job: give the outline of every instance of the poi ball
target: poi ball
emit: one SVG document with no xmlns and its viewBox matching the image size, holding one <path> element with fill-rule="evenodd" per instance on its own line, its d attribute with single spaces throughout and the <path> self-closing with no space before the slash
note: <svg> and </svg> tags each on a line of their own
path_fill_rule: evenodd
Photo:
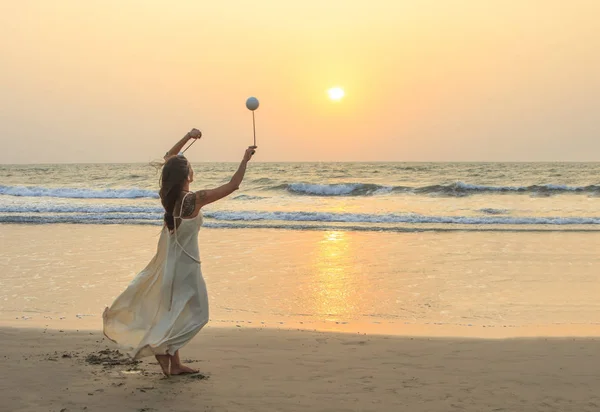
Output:
<svg viewBox="0 0 600 412">
<path fill-rule="evenodd" d="M 257 98 L 253 97 L 251 97 L 247 99 L 246 104 L 247 109 L 251 110 L 252 111 L 256 110 L 259 106 L 259 102 Z"/>
</svg>

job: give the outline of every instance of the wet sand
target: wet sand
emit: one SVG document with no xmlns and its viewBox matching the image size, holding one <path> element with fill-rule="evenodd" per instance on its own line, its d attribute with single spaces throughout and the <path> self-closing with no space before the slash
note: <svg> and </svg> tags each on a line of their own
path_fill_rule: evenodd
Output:
<svg viewBox="0 0 600 412">
<path fill-rule="evenodd" d="M 598 310 L 600 255 L 600 235 L 593 233 L 371 233 L 332 231 L 294 231 L 255 229 L 202 229 L 200 236 L 202 268 L 209 292 L 212 326 L 231 327 L 237 325 L 276 328 L 295 328 L 391 334 L 443 334 L 486 337 L 533 336 L 532 329 L 544 330 L 543 335 L 600 335 Z M 110 225 L 2 225 L 0 232 L 0 325 L 80 329 L 100 329 L 102 312 L 154 255 L 159 227 Z"/>
</svg>

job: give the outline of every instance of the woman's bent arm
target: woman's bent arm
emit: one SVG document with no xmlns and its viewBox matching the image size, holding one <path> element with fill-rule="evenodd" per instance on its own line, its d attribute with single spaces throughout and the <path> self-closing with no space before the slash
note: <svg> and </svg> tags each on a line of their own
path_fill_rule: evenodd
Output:
<svg viewBox="0 0 600 412">
<path fill-rule="evenodd" d="M 189 132 L 182 138 L 165 154 L 164 158 L 165 160 L 169 158 L 178 154 L 186 143 L 191 139 L 198 139 L 203 135 L 198 129 L 193 129 Z"/>
</svg>

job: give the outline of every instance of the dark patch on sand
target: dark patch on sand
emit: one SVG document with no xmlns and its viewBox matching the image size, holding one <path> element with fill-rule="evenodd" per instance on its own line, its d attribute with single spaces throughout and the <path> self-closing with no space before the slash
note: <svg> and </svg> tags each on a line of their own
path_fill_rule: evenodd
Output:
<svg viewBox="0 0 600 412">
<path fill-rule="evenodd" d="M 114 350 L 107 349 L 94 353 L 88 355 L 85 360 L 88 364 L 97 365 L 101 365 L 106 367 L 121 366 L 134 366 L 139 365 L 140 361 L 132 359 L 119 351 L 120 350 Z"/>
<path fill-rule="evenodd" d="M 201 373 L 195 373 L 197 374 L 187 375 L 188 379 L 193 380 L 204 380 L 209 378 L 208 375 L 205 375 Z"/>
</svg>

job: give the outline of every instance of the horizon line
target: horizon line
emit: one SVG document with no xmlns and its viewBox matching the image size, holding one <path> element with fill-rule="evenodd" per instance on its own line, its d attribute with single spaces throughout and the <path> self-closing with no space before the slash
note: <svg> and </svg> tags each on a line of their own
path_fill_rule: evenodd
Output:
<svg viewBox="0 0 600 412">
<path fill-rule="evenodd" d="M 557 163 L 600 163 L 600 160 L 539 160 L 529 161 L 519 160 L 497 161 L 475 160 L 431 161 L 427 161 L 423 160 L 419 161 L 383 160 L 351 160 L 339 161 L 316 160 L 312 161 L 252 161 L 251 164 L 280 164 L 284 163 L 291 164 L 308 164 L 325 163 L 354 164 L 358 163 L 365 164 L 404 163 L 453 164 L 498 164 L 502 163 L 507 164 L 544 164 Z M 150 166 L 161 161 L 155 160 L 146 162 L 142 161 L 128 162 L 60 162 L 50 163 L 46 162 L 40 163 L 0 163 L 0 167 L 9 166 L 31 166 L 64 165 L 122 165 L 131 164 L 139 165 L 146 164 Z M 240 161 L 192 161 L 190 163 L 203 164 L 229 163 L 236 164 Z"/>
</svg>

